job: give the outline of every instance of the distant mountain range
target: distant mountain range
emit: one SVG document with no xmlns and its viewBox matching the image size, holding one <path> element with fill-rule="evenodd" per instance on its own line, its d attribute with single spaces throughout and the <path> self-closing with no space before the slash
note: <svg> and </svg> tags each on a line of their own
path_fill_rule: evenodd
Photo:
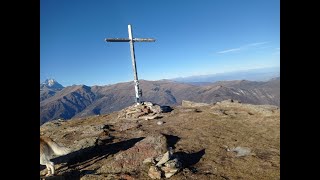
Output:
<svg viewBox="0 0 320 180">
<path fill-rule="evenodd" d="M 254 69 L 239 71 L 235 71 L 227 73 L 222 73 L 206 75 L 193 76 L 176 78 L 172 79 L 174 81 L 181 82 L 185 82 L 197 85 L 202 85 L 214 82 L 221 81 L 239 80 L 260 81 L 266 81 L 276 77 L 280 77 L 280 68 L 278 67 L 267 67 L 269 68 L 264 68 Z"/>
<path fill-rule="evenodd" d="M 200 83 L 201 86 L 188 83 L 178 82 L 170 80 L 152 81 L 140 80 L 140 86 L 143 91 L 142 100 L 152 102 L 160 105 L 173 106 L 180 105 L 183 99 L 196 102 L 213 103 L 228 99 L 238 100 L 244 103 L 257 104 L 267 104 L 280 106 L 280 77 L 276 77 L 268 81 L 262 82 L 242 80 L 228 81 L 220 81 L 213 83 Z M 48 121 L 54 120 L 59 118 L 68 119 L 75 117 L 83 117 L 91 115 L 105 114 L 120 110 L 135 103 L 134 93 L 135 95 L 133 82 L 128 82 L 102 86 L 94 86 L 76 85 L 65 87 L 53 80 L 48 80 L 40 86 L 40 125 Z"/>
</svg>

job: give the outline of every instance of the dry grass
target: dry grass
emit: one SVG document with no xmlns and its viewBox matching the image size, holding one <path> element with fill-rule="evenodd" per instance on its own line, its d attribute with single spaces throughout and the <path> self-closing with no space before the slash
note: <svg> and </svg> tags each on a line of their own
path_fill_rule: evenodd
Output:
<svg viewBox="0 0 320 180">
<path fill-rule="evenodd" d="M 120 132 L 119 129 L 125 120 L 118 121 L 117 117 L 117 113 L 106 115 L 96 116 L 84 119 L 75 119 L 56 125 L 50 123 L 40 127 L 42 133 L 51 137 L 55 140 L 70 147 L 76 146 L 76 142 L 83 138 L 94 137 L 97 139 L 102 139 L 107 136 L 114 137 L 113 142 L 108 142 L 106 146 L 119 142 L 139 137 L 144 137 L 151 133 L 162 133 L 167 135 L 168 144 L 174 148 L 174 152 L 180 154 L 184 155 L 190 159 L 190 162 L 184 162 L 188 165 L 182 171 L 170 178 L 174 180 L 187 179 L 244 179 L 248 180 L 261 179 L 280 179 L 280 110 L 273 106 L 264 106 L 250 105 L 227 102 L 223 102 L 215 105 L 191 108 L 185 108 L 178 106 L 171 112 L 163 114 L 163 118 L 151 120 L 143 120 L 139 121 L 139 126 Z M 105 163 L 108 163 L 117 152 L 116 150 L 113 154 L 107 155 L 103 157 L 94 157 L 71 167 L 57 168 L 58 175 L 64 175 L 69 178 L 73 177 L 85 179 L 120 179 L 124 177 L 139 179 L 148 179 L 146 169 L 138 169 L 134 172 L 129 172 L 129 174 L 105 174 L 98 169 Z M 241 157 L 237 157 L 235 152 L 227 151 L 236 147 L 242 147 L 251 149 L 251 154 Z M 108 125 L 107 131 L 96 133 L 90 133 L 88 129 L 93 128 L 91 132 L 96 128 L 104 125 Z M 157 120 L 162 120 L 165 124 L 157 125 Z M 89 171 L 91 175 L 84 175 Z M 57 163 L 57 167 L 63 166 Z M 41 171 L 42 175 L 45 170 Z"/>
</svg>

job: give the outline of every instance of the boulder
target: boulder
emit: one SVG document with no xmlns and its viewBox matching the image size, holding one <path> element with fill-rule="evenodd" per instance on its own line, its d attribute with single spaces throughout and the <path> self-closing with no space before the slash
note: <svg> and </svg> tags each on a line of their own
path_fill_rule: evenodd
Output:
<svg viewBox="0 0 320 180">
<path fill-rule="evenodd" d="M 101 167 L 100 171 L 106 173 L 111 173 L 130 172 L 140 168 L 142 166 L 145 159 L 160 156 L 166 152 L 167 150 L 167 142 L 166 137 L 160 134 L 156 134 L 158 135 L 154 135 L 148 136 L 127 150 L 119 153 L 115 156 L 112 161 L 105 164 L 105 165 Z"/>
</svg>

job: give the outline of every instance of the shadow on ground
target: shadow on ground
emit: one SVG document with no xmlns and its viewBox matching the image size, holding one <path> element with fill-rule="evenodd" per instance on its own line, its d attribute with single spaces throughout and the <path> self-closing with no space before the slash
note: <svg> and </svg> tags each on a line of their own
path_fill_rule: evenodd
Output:
<svg viewBox="0 0 320 180">
<path fill-rule="evenodd" d="M 52 159 L 55 164 L 65 163 L 67 164 L 57 169 L 60 175 L 53 176 L 44 178 L 47 180 L 52 180 L 65 179 L 76 180 L 80 179 L 83 175 L 88 174 L 94 174 L 97 169 L 87 170 L 83 170 L 87 167 L 92 165 L 96 162 L 115 154 L 121 151 L 124 151 L 134 146 L 138 142 L 145 138 L 141 137 L 139 138 L 135 138 L 115 143 L 109 144 L 110 139 L 101 142 L 97 145 L 81 149 L 63 156 Z M 183 165 L 183 168 L 187 168 L 194 173 L 198 171 L 192 166 L 198 163 L 205 153 L 205 148 L 199 151 L 194 153 L 188 153 L 180 151 L 174 153 L 175 156 L 177 156 Z M 168 147 L 175 149 L 175 145 L 181 138 L 173 135 L 163 134 L 167 139 Z M 60 170 L 68 167 L 64 172 Z"/>
<path fill-rule="evenodd" d="M 198 171 L 193 167 L 192 166 L 198 163 L 205 153 L 205 149 L 203 149 L 199 151 L 194 153 L 178 152 L 174 153 L 174 155 L 178 156 L 183 166 L 183 168 L 187 168 L 193 172 L 194 172 Z"/>
<path fill-rule="evenodd" d="M 120 151 L 124 151 L 134 146 L 137 142 L 141 141 L 145 137 L 141 137 L 139 138 L 135 138 L 115 143 L 111 144 L 107 144 L 107 142 L 99 143 L 102 145 L 97 145 L 81 149 L 63 156 L 60 156 L 51 160 L 52 161 L 56 164 L 63 163 L 67 162 L 67 164 L 55 170 L 57 170 L 62 169 L 67 166 L 72 171 L 64 172 L 59 176 L 56 176 L 55 179 L 61 177 L 59 178 L 63 178 L 61 176 L 66 179 L 80 179 L 81 175 L 86 174 L 91 172 L 84 171 L 80 172 L 83 169 L 89 166 L 102 159 L 106 158 L 110 155 L 116 154 Z M 44 166 L 42 169 L 46 168 Z M 91 170 L 94 171 L 96 170 Z"/>
<path fill-rule="evenodd" d="M 169 147 L 173 147 L 171 148 L 175 149 L 175 145 L 181 138 L 177 136 L 166 134 L 161 134 L 164 135 L 166 137 L 167 141 L 168 148 Z"/>
<path fill-rule="evenodd" d="M 169 106 L 160 106 L 161 109 L 163 113 L 167 113 L 172 111 L 173 109 Z"/>
<path fill-rule="evenodd" d="M 183 164 L 183 168 L 187 168 L 191 171 L 194 172 L 198 171 L 193 167 L 191 166 L 196 165 L 194 164 L 198 163 L 205 153 L 205 149 L 203 149 L 199 151 L 194 153 L 188 153 L 181 151 L 175 152 L 174 155 L 177 156 L 182 163 Z M 175 145 L 181 138 L 175 135 L 163 134 L 167 139 L 168 148 L 169 147 L 173 147 L 171 148 L 175 149 Z M 179 150 L 181 150 L 180 148 Z"/>
</svg>

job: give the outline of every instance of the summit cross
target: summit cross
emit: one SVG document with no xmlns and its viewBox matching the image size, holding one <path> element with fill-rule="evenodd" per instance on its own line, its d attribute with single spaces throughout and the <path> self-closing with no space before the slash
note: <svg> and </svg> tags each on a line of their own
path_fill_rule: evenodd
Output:
<svg viewBox="0 0 320 180">
<path fill-rule="evenodd" d="M 139 83 L 138 79 L 136 63 L 135 56 L 134 46 L 134 42 L 155 42 L 155 39 L 151 38 L 133 38 L 132 29 L 131 25 L 129 24 L 128 26 L 128 30 L 129 38 L 106 38 L 105 41 L 110 42 L 129 42 L 130 46 L 131 56 L 132 60 L 132 64 L 134 76 L 135 91 L 136 103 L 140 105 L 141 101 L 140 96 L 142 96 L 142 92 L 139 88 Z"/>
</svg>

